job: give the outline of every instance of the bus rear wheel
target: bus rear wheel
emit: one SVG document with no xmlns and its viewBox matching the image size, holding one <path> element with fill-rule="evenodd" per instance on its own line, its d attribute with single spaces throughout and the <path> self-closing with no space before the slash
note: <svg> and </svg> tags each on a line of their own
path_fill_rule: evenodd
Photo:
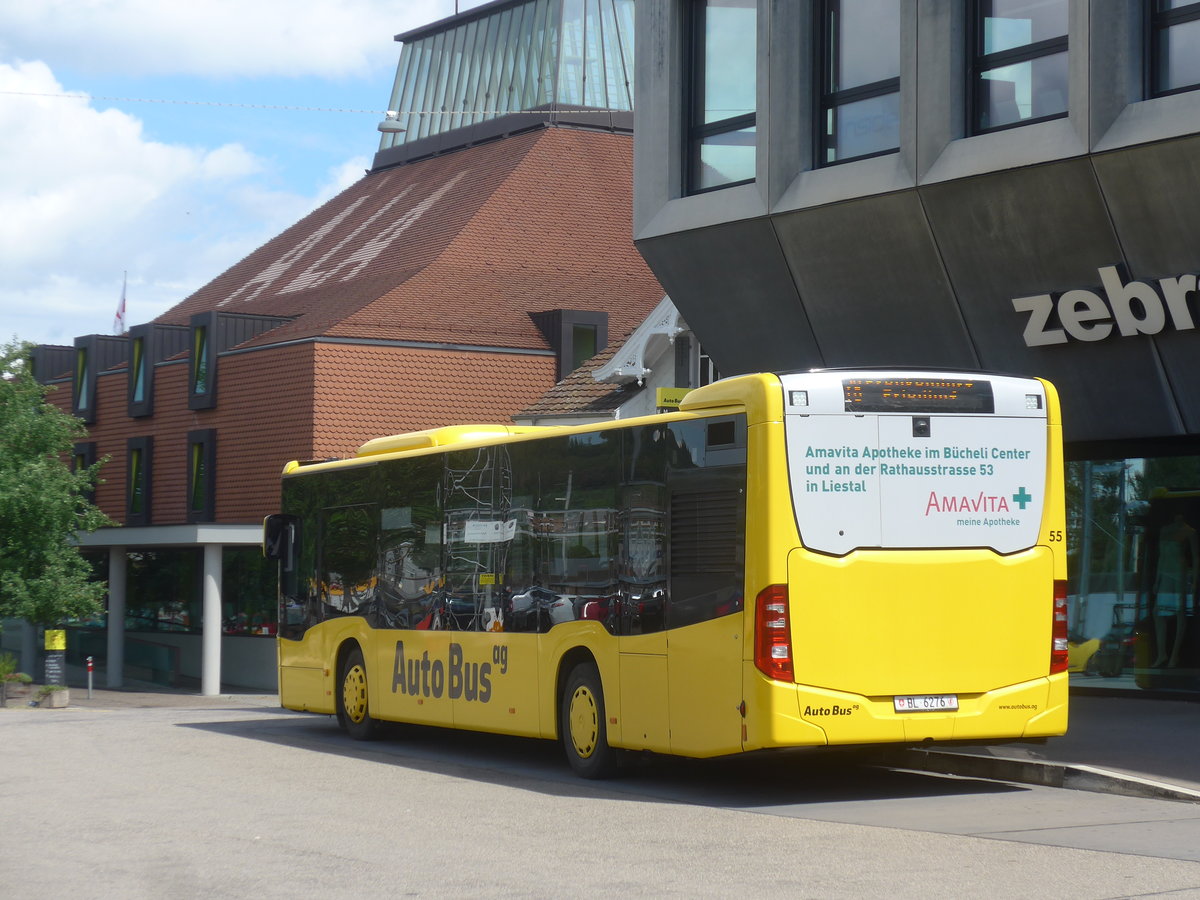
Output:
<svg viewBox="0 0 1200 900">
<path fill-rule="evenodd" d="M 560 733 L 568 761 L 577 775 L 589 779 L 611 778 L 617 772 L 617 753 L 608 743 L 603 692 L 599 672 L 592 662 L 578 664 L 571 672 L 567 680 L 561 703 L 560 720 Z"/>
<path fill-rule="evenodd" d="M 345 657 L 340 671 L 337 710 L 338 721 L 351 737 L 357 740 L 372 740 L 379 736 L 380 722 L 369 715 L 366 668 L 361 649 L 356 647 Z"/>
</svg>

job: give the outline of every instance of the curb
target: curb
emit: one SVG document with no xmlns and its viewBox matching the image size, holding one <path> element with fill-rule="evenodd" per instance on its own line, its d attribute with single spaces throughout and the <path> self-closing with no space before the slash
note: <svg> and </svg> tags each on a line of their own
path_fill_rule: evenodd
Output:
<svg viewBox="0 0 1200 900">
<path fill-rule="evenodd" d="M 956 776 L 975 777 L 1026 784 L 1113 794 L 1150 799 L 1163 799 L 1182 802 L 1200 803 L 1200 791 L 1087 765 L 1079 765 L 910 748 L 886 764 L 896 767 Z"/>
</svg>

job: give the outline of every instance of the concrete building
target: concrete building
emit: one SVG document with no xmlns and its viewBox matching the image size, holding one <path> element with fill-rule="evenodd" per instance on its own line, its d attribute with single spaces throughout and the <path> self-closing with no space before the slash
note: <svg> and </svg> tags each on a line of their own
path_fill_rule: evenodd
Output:
<svg viewBox="0 0 1200 900">
<path fill-rule="evenodd" d="M 1046 376 L 1057 384 L 1064 401 L 1071 501 L 1072 633 L 1079 642 L 1098 641 L 1076 677 L 1080 684 L 1200 691 L 1197 531 L 1200 526 L 1200 336 L 1196 332 L 1200 169 L 1200 3 L 1116 3 L 1105 0 L 797 0 L 666 0 L 638 5 L 634 225 L 637 247 L 725 375 L 764 369 L 885 365 L 980 369 Z"/>
</svg>

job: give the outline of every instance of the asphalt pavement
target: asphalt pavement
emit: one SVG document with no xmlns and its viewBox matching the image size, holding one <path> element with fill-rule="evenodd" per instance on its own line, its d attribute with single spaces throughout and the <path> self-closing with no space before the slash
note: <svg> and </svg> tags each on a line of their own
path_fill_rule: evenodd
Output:
<svg viewBox="0 0 1200 900">
<path fill-rule="evenodd" d="M 880 760 L 885 765 L 958 775 L 1153 798 L 1200 802 L 1200 699 L 1153 699 L 1120 692 L 1105 694 L 1072 694 L 1068 734 L 1041 742 L 947 748 L 936 745 L 928 749 L 884 753 Z M 204 697 L 194 690 L 172 690 L 136 684 L 124 690 L 93 689 L 90 699 L 86 687 L 71 687 L 69 706 L 102 709 L 149 707 L 173 707 L 278 706 L 277 695 L 244 691 Z M 32 695 L 10 699 L 10 705 L 25 705 Z"/>
</svg>

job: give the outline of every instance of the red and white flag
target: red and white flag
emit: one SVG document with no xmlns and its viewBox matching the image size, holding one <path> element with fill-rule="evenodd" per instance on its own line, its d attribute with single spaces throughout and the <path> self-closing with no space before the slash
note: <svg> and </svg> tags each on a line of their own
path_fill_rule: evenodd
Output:
<svg viewBox="0 0 1200 900">
<path fill-rule="evenodd" d="M 113 326 L 113 333 L 117 335 L 125 334 L 126 328 L 126 277 L 123 277 L 123 283 L 121 296 L 114 319 Z"/>
</svg>

